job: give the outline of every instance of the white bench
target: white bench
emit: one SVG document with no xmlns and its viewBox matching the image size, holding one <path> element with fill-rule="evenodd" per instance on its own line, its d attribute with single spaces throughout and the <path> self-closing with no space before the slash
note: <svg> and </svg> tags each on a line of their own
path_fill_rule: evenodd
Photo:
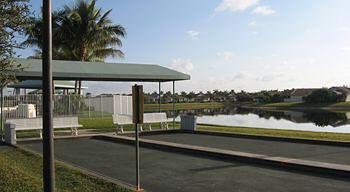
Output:
<svg viewBox="0 0 350 192">
<path fill-rule="evenodd" d="M 168 122 L 171 122 L 172 120 L 167 118 L 166 113 L 145 113 L 144 116 L 144 123 L 142 124 L 146 124 L 149 126 L 149 130 L 151 130 L 152 129 L 151 124 L 154 123 L 159 123 L 161 124 L 161 128 L 166 127 L 164 128 L 168 129 Z M 117 126 L 117 131 L 116 129 L 117 134 L 119 132 L 123 133 L 124 132 L 123 127 L 124 125 L 128 125 L 133 124 L 132 119 L 132 115 L 117 114 L 113 114 L 115 115 L 112 115 L 113 119 L 113 124 Z M 142 125 L 141 127 L 141 132 L 142 130 Z"/>
<path fill-rule="evenodd" d="M 14 124 L 15 126 L 15 132 L 17 131 L 21 131 L 38 130 L 40 135 L 40 138 L 42 138 L 42 128 L 43 130 L 42 118 L 31 118 L 27 119 L 10 119 L 6 120 L 6 123 Z M 78 117 L 56 117 L 54 118 L 53 119 L 53 128 L 56 129 L 66 128 L 70 128 L 71 130 L 72 135 L 78 135 L 78 128 L 82 127 L 82 125 L 79 125 L 78 121 Z M 16 138 L 16 133 L 15 135 L 15 140 Z"/>
</svg>

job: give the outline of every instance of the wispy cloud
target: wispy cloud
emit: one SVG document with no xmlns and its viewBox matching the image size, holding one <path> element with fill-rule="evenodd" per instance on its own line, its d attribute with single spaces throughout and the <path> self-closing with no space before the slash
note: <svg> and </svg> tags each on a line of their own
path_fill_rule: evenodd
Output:
<svg viewBox="0 0 350 192">
<path fill-rule="evenodd" d="M 241 72 L 233 76 L 233 80 L 239 80 L 244 79 L 248 76 L 244 73 Z"/>
<path fill-rule="evenodd" d="M 263 76 L 256 79 L 258 81 L 268 82 L 273 81 L 276 79 L 280 78 L 284 76 L 283 74 L 269 74 L 267 75 L 263 75 Z"/>
<path fill-rule="evenodd" d="M 192 61 L 189 59 L 178 58 L 173 60 L 172 61 L 170 64 L 170 68 L 171 68 L 178 71 L 189 74 L 191 74 L 191 71 L 192 73 L 194 67 Z"/>
<path fill-rule="evenodd" d="M 232 60 L 232 59 L 234 55 L 232 52 L 227 51 L 225 52 L 221 52 L 217 53 L 217 57 L 218 56 L 222 59 L 226 61 L 228 61 Z"/>
<path fill-rule="evenodd" d="M 220 4 L 215 8 L 215 12 L 230 11 L 243 11 L 253 6 L 257 5 L 260 1 L 261 0 L 222 0 Z"/>
<path fill-rule="evenodd" d="M 350 32 L 350 27 L 344 26 L 337 28 L 337 31 L 340 32 Z"/>
<path fill-rule="evenodd" d="M 257 7 L 253 10 L 254 15 L 255 14 L 266 15 L 270 15 L 275 14 L 275 10 L 274 10 L 271 8 L 267 6 L 259 6 Z"/>
<path fill-rule="evenodd" d="M 340 50 L 341 52 L 350 53 L 350 46 L 348 46 L 340 48 Z"/>
<path fill-rule="evenodd" d="M 257 25 L 258 24 L 254 21 L 252 21 L 248 23 L 248 26 L 252 27 L 256 27 Z"/>
<path fill-rule="evenodd" d="M 189 30 L 188 32 L 187 30 L 187 34 L 190 39 L 194 40 L 198 40 L 199 38 L 199 34 L 201 34 L 197 31 L 193 30 Z"/>
<path fill-rule="evenodd" d="M 250 33 L 252 36 L 256 36 L 259 35 L 259 32 L 255 31 L 253 31 Z"/>
</svg>

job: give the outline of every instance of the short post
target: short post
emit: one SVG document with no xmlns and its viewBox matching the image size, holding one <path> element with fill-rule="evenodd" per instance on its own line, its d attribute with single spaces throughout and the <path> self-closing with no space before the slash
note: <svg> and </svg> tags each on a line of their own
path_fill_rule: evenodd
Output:
<svg viewBox="0 0 350 192">
<path fill-rule="evenodd" d="M 12 145 L 16 145 L 16 139 L 15 124 L 7 123 L 6 122 L 5 129 L 5 143 Z"/>
<path fill-rule="evenodd" d="M 133 107 L 133 122 L 135 125 L 135 137 L 136 157 L 136 191 L 142 191 L 140 184 L 140 167 L 139 158 L 140 160 L 139 151 L 139 130 L 142 125 L 141 124 L 143 123 L 144 103 L 143 87 L 136 84 L 132 87 Z"/>
<path fill-rule="evenodd" d="M 181 129 L 183 130 L 192 131 L 196 131 L 197 124 L 197 120 L 195 116 L 191 114 L 186 114 L 188 115 L 182 115 L 181 118 Z"/>
<path fill-rule="evenodd" d="M 90 113 L 92 112 L 90 112 L 91 104 L 91 99 L 89 96 L 88 101 L 88 116 L 90 119 L 91 115 Z"/>
<path fill-rule="evenodd" d="M 175 85 L 175 81 L 173 81 L 173 129 L 175 129 L 175 125 L 176 111 L 175 106 L 176 100 Z"/>
</svg>

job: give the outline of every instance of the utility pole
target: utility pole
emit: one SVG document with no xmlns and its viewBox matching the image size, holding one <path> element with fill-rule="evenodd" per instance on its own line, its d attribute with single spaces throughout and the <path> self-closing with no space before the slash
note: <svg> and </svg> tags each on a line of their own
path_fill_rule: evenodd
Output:
<svg viewBox="0 0 350 192">
<path fill-rule="evenodd" d="M 43 98 L 43 174 L 44 192 L 55 192 L 55 178 L 54 155 L 54 151 L 53 128 L 53 106 L 52 99 L 53 95 L 52 84 L 52 36 L 52 27 L 51 4 L 51 0 L 43 0 L 43 25 L 42 29 L 43 33 L 43 47 L 42 54 L 43 52 L 42 66 Z"/>
</svg>

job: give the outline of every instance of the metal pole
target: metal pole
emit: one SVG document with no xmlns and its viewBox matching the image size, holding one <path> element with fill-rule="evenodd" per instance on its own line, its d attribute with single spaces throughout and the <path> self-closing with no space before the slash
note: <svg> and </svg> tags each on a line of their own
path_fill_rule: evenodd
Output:
<svg viewBox="0 0 350 192">
<path fill-rule="evenodd" d="M 139 132 L 140 124 L 136 124 L 135 131 L 136 150 L 136 184 L 137 188 L 136 191 L 141 191 L 140 182 L 140 162 L 139 164 L 140 159 L 139 152 Z"/>
<path fill-rule="evenodd" d="M 176 115 L 175 112 L 176 114 L 175 107 L 176 98 L 175 87 L 175 81 L 173 81 L 173 129 L 175 129 L 175 119 Z"/>
<path fill-rule="evenodd" d="M 1 122 L 1 126 L 0 133 L 1 131 L 0 135 L 1 133 L 0 137 L 0 141 L 3 141 L 4 137 L 3 136 L 3 106 L 4 108 L 3 101 L 4 101 L 3 98 L 3 87 L 1 87 L 1 102 L 0 100 L 1 104 L 1 115 L 0 122 L 1 120 L 0 124 Z"/>
<path fill-rule="evenodd" d="M 159 112 L 161 112 L 161 82 L 159 82 L 159 93 L 158 100 L 159 108 Z"/>
<path fill-rule="evenodd" d="M 135 143 L 136 151 L 135 149 L 136 155 L 136 191 L 141 191 L 140 182 L 140 165 L 139 160 L 140 162 L 139 149 L 139 131 L 140 127 L 143 122 L 143 101 L 144 103 L 143 96 L 143 91 L 142 86 L 137 86 L 137 84 L 135 84 L 132 89 L 133 95 L 133 122 L 135 125 Z"/>
<path fill-rule="evenodd" d="M 51 0 L 43 0 L 43 22 L 44 24 L 42 29 L 43 33 L 43 58 L 42 62 L 43 80 L 43 174 L 44 192 L 55 192 L 55 178 L 54 155 L 54 151 L 53 128 L 53 107 L 52 98 L 53 94 L 52 85 L 52 69 L 51 65 L 52 61 L 52 31 L 51 8 Z"/>
</svg>

